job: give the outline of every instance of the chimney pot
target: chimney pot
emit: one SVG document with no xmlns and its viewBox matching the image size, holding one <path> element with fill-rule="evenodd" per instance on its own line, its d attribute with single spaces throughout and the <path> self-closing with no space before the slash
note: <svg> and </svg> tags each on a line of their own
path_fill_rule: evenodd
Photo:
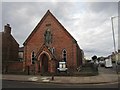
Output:
<svg viewBox="0 0 120 90">
<path fill-rule="evenodd" d="M 12 34 L 11 33 L 11 29 L 10 24 L 8 24 L 4 26 L 4 33 Z"/>
</svg>

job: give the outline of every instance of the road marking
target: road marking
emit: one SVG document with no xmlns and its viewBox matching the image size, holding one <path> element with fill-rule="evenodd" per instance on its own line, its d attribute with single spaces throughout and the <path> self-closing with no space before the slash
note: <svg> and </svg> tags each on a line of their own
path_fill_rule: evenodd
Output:
<svg viewBox="0 0 120 90">
<path fill-rule="evenodd" d="M 46 77 L 42 77 L 44 78 L 41 78 L 43 82 L 49 82 L 50 80 L 50 78 Z"/>
<path fill-rule="evenodd" d="M 43 80 L 50 79 L 47 77 L 42 77 L 44 78 L 40 78 Z"/>
<path fill-rule="evenodd" d="M 38 77 L 32 77 L 27 80 L 33 81 L 37 81 L 38 79 Z"/>
<path fill-rule="evenodd" d="M 44 82 L 49 82 L 51 80 L 44 79 L 46 80 L 41 80 Z"/>
</svg>

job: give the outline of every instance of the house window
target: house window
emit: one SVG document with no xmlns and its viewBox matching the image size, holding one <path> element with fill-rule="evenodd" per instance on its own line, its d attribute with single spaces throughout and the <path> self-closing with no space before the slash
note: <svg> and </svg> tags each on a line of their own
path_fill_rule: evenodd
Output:
<svg viewBox="0 0 120 90">
<path fill-rule="evenodd" d="M 67 53 L 65 48 L 62 52 L 62 57 L 65 62 L 67 61 Z"/>
</svg>

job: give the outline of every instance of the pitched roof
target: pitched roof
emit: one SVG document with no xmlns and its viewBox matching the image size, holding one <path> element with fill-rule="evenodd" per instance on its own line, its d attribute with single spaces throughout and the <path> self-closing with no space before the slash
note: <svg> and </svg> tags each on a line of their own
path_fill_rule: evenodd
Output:
<svg viewBox="0 0 120 90">
<path fill-rule="evenodd" d="M 23 44 L 24 45 L 29 41 L 32 36 L 38 29 L 41 25 L 48 15 L 51 15 L 58 23 L 63 29 L 66 33 L 66 35 L 67 33 L 69 37 L 70 36 L 76 43 L 76 41 L 73 37 L 64 27 L 55 17 L 52 13 L 48 10 L 41 20 L 37 25 L 32 32 L 28 37 Z"/>
<path fill-rule="evenodd" d="M 6 32 L 2 32 L 2 39 L 4 37 L 5 38 L 10 37 L 8 38 L 12 40 L 12 43 L 14 41 L 19 47 L 19 44 L 15 38 L 14 39 L 13 35 L 5 33 Z"/>
</svg>

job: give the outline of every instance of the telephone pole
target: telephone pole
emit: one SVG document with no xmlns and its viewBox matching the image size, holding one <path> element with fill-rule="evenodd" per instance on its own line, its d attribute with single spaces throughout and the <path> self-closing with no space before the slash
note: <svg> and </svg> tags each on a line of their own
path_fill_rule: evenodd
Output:
<svg viewBox="0 0 120 90">
<path fill-rule="evenodd" d="M 114 49 L 115 59 L 116 69 L 117 71 L 117 61 L 116 52 L 116 48 L 115 35 L 114 28 L 113 19 L 117 18 L 118 17 L 120 16 L 113 16 L 115 17 L 111 17 L 112 30 L 113 38 Z"/>
</svg>

